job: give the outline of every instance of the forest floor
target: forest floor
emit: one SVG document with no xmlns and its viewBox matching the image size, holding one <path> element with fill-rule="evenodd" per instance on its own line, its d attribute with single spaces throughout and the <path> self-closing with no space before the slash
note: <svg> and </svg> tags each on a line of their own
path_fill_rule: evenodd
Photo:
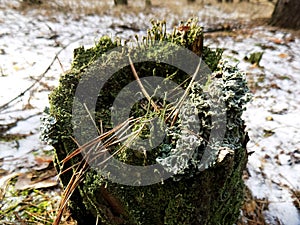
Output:
<svg viewBox="0 0 300 225">
<path fill-rule="evenodd" d="M 199 17 L 200 24 L 206 29 L 205 45 L 215 48 L 223 48 L 225 58 L 245 72 L 253 98 L 243 116 L 246 123 L 250 138 L 247 148 L 248 152 L 253 152 L 250 156 L 244 178 L 248 188 L 239 224 L 265 224 L 300 225 L 300 101 L 298 97 L 300 93 L 300 37 L 299 32 L 267 26 L 267 20 L 271 15 L 275 4 L 262 0 L 230 4 L 207 0 L 199 0 L 192 4 L 188 4 L 183 0 L 173 1 L 169 0 L 165 1 L 152 0 L 153 6 L 146 9 L 142 0 L 129 2 L 129 7 L 114 7 L 112 3 L 107 1 L 47 1 L 39 6 L 27 5 L 18 1 L 1 0 L 0 9 L 0 224 L 51 224 L 55 216 L 55 212 L 61 198 L 62 189 L 58 182 L 52 160 L 53 148 L 40 141 L 40 119 L 44 110 L 48 105 L 48 95 L 58 84 L 59 76 L 70 68 L 74 48 L 81 46 L 90 47 L 103 35 L 116 36 L 126 40 L 133 39 L 135 34 L 145 35 L 151 19 L 166 19 L 169 29 L 192 16 Z M 64 224 L 77 224 L 67 211 L 63 218 Z M 249 62 L 250 55 L 260 54 L 263 58 L 256 62 Z"/>
</svg>

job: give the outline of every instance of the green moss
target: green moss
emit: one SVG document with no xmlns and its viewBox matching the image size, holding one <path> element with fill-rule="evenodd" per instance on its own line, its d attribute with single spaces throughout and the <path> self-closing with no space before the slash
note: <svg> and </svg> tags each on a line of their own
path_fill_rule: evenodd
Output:
<svg viewBox="0 0 300 225">
<path fill-rule="evenodd" d="M 258 67 L 264 53 L 262 52 L 254 52 L 253 54 L 252 52 L 248 58 L 247 55 L 244 59 L 252 64 L 256 64 Z"/>
<path fill-rule="evenodd" d="M 80 47 L 74 50 L 74 59 L 72 65 L 72 69 L 78 70 L 82 70 L 99 58 L 102 55 L 112 49 L 118 46 L 120 46 L 120 41 L 116 40 L 117 41 L 112 41 L 112 39 L 107 36 L 103 36 L 95 45 L 95 46 L 89 49 L 84 49 L 84 47 Z"/>
</svg>

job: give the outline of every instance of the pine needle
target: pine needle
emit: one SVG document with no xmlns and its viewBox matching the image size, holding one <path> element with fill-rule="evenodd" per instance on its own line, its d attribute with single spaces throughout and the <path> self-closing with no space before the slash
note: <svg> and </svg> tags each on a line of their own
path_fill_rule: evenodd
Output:
<svg viewBox="0 0 300 225">
<path fill-rule="evenodd" d="M 158 107 L 147 92 L 142 83 L 140 80 L 140 79 L 136 71 L 132 61 L 130 55 L 128 55 L 129 60 L 132 71 L 135 78 L 142 92 L 146 98 L 151 104 L 157 113 L 158 111 L 159 113 L 159 109 Z"/>
<path fill-rule="evenodd" d="M 180 110 L 185 100 L 188 95 L 190 90 L 197 75 L 199 71 L 201 66 L 202 59 L 201 57 L 198 65 L 190 81 L 188 86 L 185 91 L 178 103 L 173 107 L 173 109 L 169 115 L 167 116 L 166 121 L 171 117 L 175 118 L 177 117 Z M 172 125 L 174 124 L 174 120 L 173 118 L 171 126 Z"/>
</svg>

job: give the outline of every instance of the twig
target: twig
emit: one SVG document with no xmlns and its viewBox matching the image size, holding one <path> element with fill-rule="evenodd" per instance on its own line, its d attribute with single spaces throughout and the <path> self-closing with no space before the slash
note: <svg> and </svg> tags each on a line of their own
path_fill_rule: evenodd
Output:
<svg viewBox="0 0 300 225">
<path fill-rule="evenodd" d="M 60 66 L 63 73 L 65 73 L 65 71 L 61 62 L 59 58 L 57 56 L 56 58 Z"/>
<path fill-rule="evenodd" d="M 18 223 L 19 221 L 21 225 L 26 225 L 28 224 L 24 221 L 26 220 L 24 220 L 19 216 L 17 212 L 14 212 L 14 214 L 16 217 L 18 221 Z"/>
<path fill-rule="evenodd" d="M 54 63 L 57 58 L 58 60 L 58 55 L 69 46 L 75 42 L 85 37 L 88 34 L 85 34 L 73 40 L 66 45 L 62 47 L 61 48 L 55 55 L 52 60 L 50 64 L 48 66 L 43 73 L 41 73 L 35 81 L 27 88 L 18 95 L 10 100 L 4 104 L 0 106 L 0 112 L 6 109 L 12 103 L 19 98 L 23 96 L 24 96 L 24 94 L 30 90 L 38 83 L 42 80 L 42 79 L 48 72 Z M 92 33 L 91 31 L 90 33 Z"/>
</svg>

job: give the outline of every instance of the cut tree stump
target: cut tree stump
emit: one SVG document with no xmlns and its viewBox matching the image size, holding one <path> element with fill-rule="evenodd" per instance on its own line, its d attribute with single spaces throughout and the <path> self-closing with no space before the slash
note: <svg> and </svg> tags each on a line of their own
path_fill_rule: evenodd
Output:
<svg viewBox="0 0 300 225">
<path fill-rule="evenodd" d="M 50 96 L 50 110 L 44 119 L 43 138 L 55 147 L 57 169 L 62 171 L 72 168 L 60 175 L 65 191 L 65 195 L 70 197 L 69 205 L 73 215 L 79 224 L 104 224 L 139 224 L 143 225 L 164 224 L 172 225 L 183 224 L 190 225 L 194 224 L 209 225 L 224 224 L 233 225 L 239 217 L 244 194 L 244 186 L 242 174 L 247 162 L 246 144 L 248 140 L 241 115 L 250 96 L 244 76 L 236 67 L 231 66 L 221 59 L 221 50 L 213 50 L 203 46 L 203 32 L 196 20 L 192 19 L 179 25 L 172 33 L 166 33 L 166 22 L 153 21 L 147 37 L 141 38 L 136 47 L 123 45 L 118 39 L 114 40 L 105 36 L 93 47 L 89 49 L 79 48 L 74 51 L 74 58 L 71 70 L 61 76 L 60 83 Z M 166 132 L 159 143 L 150 150 L 143 146 L 136 150 L 134 144 L 126 145 L 113 139 L 121 128 L 133 133 L 138 131 L 139 140 L 148 140 L 151 135 L 150 121 L 154 123 L 154 118 L 159 118 L 166 126 L 159 124 L 154 127 L 156 134 Z M 123 118 L 128 113 L 127 126 L 112 123 L 112 118 Z M 166 98 L 154 96 L 164 85 L 170 85 L 170 89 L 165 88 Z M 118 106 L 131 108 L 126 112 L 119 110 L 113 115 L 115 101 Z M 132 82 L 137 82 L 137 92 L 131 93 L 127 89 Z M 160 85 L 155 85 L 145 79 L 156 80 L 162 78 Z M 175 92 L 174 84 L 180 85 L 182 92 Z M 143 168 L 151 168 L 154 164 L 153 171 L 143 173 Z M 112 68 L 116 70 L 110 77 L 105 78 Z M 77 188 L 69 195 L 70 184 Z M 95 88 L 98 92 L 94 101 L 93 96 Z M 95 134 L 94 123 L 100 132 Z M 113 158 L 116 164 L 107 163 Z M 154 86 L 155 94 L 149 92 Z M 73 180 L 81 175 L 79 182 Z M 180 99 L 184 99 L 185 104 L 181 104 Z M 129 104 L 136 99 L 135 105 Z M 79 91 L 80 85 L 85 87 Z M 171 47 L 166 43 L 173 43 Z M 198 74 L 203 77 L 197 79 Z M 138 172 L 134 168 L 141 168 Z M 122 100 L 123 95 L 128 97 Z M 185 54 L 184 58 L 179 57 Z"/>
</svg>

